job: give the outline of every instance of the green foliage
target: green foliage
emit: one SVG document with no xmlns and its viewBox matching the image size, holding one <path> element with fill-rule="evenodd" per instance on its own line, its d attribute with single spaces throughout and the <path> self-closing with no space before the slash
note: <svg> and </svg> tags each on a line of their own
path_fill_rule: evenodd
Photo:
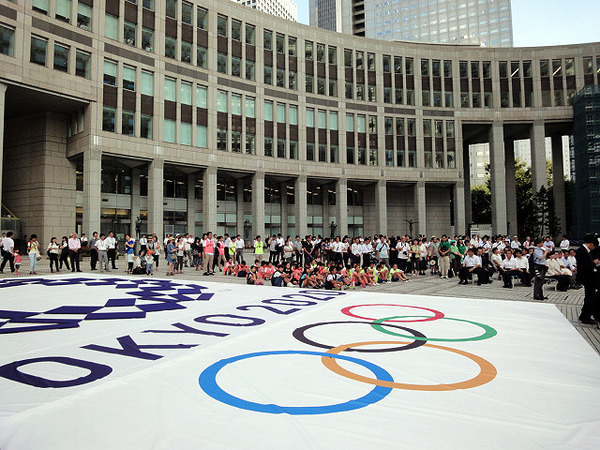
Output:
<svg viewBox="0 0 600 450">
<path fill-rule="evenodd" d="M 487 185 L 474 186 L 471 190 L 472 210 L 472 219 L 473 223 L 484 224 L 491 223 L 491 193 Z"/>
</svg>

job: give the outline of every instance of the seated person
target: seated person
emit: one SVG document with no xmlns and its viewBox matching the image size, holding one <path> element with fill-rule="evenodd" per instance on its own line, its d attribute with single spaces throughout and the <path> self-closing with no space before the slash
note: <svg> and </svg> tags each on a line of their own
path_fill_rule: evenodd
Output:
<svg viewBox="0 0 600 450">
<path fill-rule="evenodd" d="M 547 270 L 546 275 L 549 277 L 555 278 L 558 282 L 557 286 L 557 290 L 562 291 L 567 291 L 570 285 L 572 274 L 572 272 L 565 268 L 560 265 L 558 252 L 552 251 L 546 261 Z"/>
<path fill-rule="evenodd" d="M 406 282 L 408 281 L 408 277 L 406 277 L 405 273 L 400 269 L 399 269 L 397 264 L 394 264 L 392 268 L 389 272 L 389 280 L 392 282 L 402 281 Z"/>
<path fill-rule="evenodd" d="M 531 281 L 532 277 L 529 268 L 529 259 L 525 256 L 521 250 L 515 250 L 515 257 L 517 268 L 522 283 L 526 286 L 531 287 Z"/>
<path fill-rule="evenodd" d="M 520 272 L 518 269 L 517 260 L 513 257 L 511 248 L 509 247 L 505 250 L 506 258 L 502 262 L 499 268 L 504 283 L 503 288 L 513 288 L 512 277 L 520 274 Z"/>
<path fill-rule="evenodd" d="M 470 248 L 467 253 L 463 261 L 462 266 L 459 272 L 459 277 L 460 279 L 459 284 L 468 285 L 468 279 L 475 273 L 478 277 L 478 285 L 490 283 L 489 274 L 482 266 L 482 261 L 480 257 L 476 255 L 474 249 Z"/>
</svg>

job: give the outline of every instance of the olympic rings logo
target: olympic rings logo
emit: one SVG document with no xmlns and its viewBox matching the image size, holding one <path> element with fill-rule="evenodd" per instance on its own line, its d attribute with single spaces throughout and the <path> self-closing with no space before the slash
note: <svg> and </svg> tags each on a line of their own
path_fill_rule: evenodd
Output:
<svg viewBox="0 0 600 450">
<path fill-rule="evenodd" d="M 426 341 L 449 342 L 479 341 L 492 338 L 497 334 L 496 330 L 488 325 L 468 320 L 447 317 L 440 311 L 417 306 L 392 304 L 367 304 L 347 307 L 340 310 L 344 315 L 363 320 L 338 321 L 314 323 L 297 328 L 292 334 L 297 340 L 313 347 L 327 349 L 327 352 L 292 350 L 264 351 L 244 354 L 224 359 L 206 368 L 199 376 L 199 383 L 202 390 L 212 398 L 225 404 L 246 410 L 272 414 L 309 415 L 334 413 L 355 410 L 380 401 L 395 389 L 422 391 L 447 391 L 474 388 L 491 382 L 497 375 L 496 367 L 485 359 L 465 351 L 430 343 Z M 304 407 L 257 403 L 236 397 L 226 392 L 217 382 L 217 374 L 225 367 L 238 361 L 259 357 L 285 355 L 289 354 L 319 356 L 323 365 L 332 372 L 347 378 L 374 386 L 372 390 L 362 397 L 341 403 L 322 406 L 310 406 Z M 423 346 L 453 353 L 469 359 L 479 366 L 479 374 L 467 380 L 453 383 L 423 385 L 397 382 L 387 370 L 364 359 L 343 355 L 342 352 L 357 352 L 364 353 L 405 351 Z M 317 342 L 306 337 L 306 330 L 325 325 L 346 323 L 370 325 L 374 330 L 392 336 L 412 340 L 386 340 L 351 343 L 334 346 Z M 397 324 L 400 323 L 418 323 L 445 320 L 471 324 L 482 329 L 484 333 L 471 337 L 454 338 L 428 337 L 419 331 Z M 393 316 L 381 319 L 359 316 L 352 311 L 360 307 L 381 306 L 411 308 L 429 312 L 434 316 Z M 339 366 L 339 360 L 348 361 L 359 365 L 367 369 L 373 374 L 373 378 L 358 374 Z M 368 349 L 363 347 L 387 345 L 392 347 Z M 391 331 L 391 328 L 404 332 Z"/>
</svg>

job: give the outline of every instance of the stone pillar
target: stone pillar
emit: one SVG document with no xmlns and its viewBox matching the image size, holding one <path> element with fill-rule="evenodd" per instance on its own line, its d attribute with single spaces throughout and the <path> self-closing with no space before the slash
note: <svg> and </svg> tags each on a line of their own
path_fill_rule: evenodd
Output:
<svg viewBox="0 0 600 450">
<path fill-rule="evenodd" d="M 537 121 L 532 124 L 530 135 L 531 145 L 532 177 L 533 192 L 536 193 L 540 190 L 542 186 L 546 186 L 547 182 L 546 154 L 545 145 L 545 131 L 544 122 Z"/>
<path fill-rule="evenodd" d="M 502 122 L 494 122 L 491 127 L 489 134 L 490 146 L 490 164 L 491 186 L 492 231 L 493 234 L 506 234 L 507 230 L 507 201 L 506 194 L 505 155 L 503 126 Z"/>
<path fill-rule="evenodd" d="M 203 232 L 209 232 L 216 233 L 217 227 L 217 168 L 211 166 L 204 171 L 203 178 Z"/>
<path fill-rule="evenodd" d="M 236 234 L 238 234 L 244 238 L 244 179 L 241 178 L 237 180 L 236 212 Z"/>
<path fill-rule="evenodd" d="M 342 237 L 348 234 L 348 209 L 347 200 L 348 196 L 347 192 L 348 184 L 347 178 L 341 178 L 336 181 L 336 207 L 335 211 L 337 224 L 337 234 Z"/>
<path fill-rule="evenodd" d="M 376 226 L 376 230 L 373 230 L 378 234 L 387 234 L 387 184 L 386 180 L 381 179 L 376 183 L 375 190 L 375 194 Z"/>
<path fill-rule="evenodd" d="M 415 207 L 417 215 L 417 221 L 416 228 L 413 227 L 413 234 L 416 235 L 418 234 L 427 235 L 427 213 L 426 190 L 426 185 L 424 181 L 418 181 L 415 186 Z"/>
<path fill-rule="evenodd" d="M 0 83 L 0 209 L 2 202 L 2 185 L 3 165 L 4 143 L 4 132 L 5 110 L 5 94 L 8 87 L 4 84 Z"/>
<path fill-rule="evenodd" d="M 88 236 L 94 231 L 100 231 L 100 223 L 102 199 L 101 198 L 101 177 L 102 153 L 100 149 L 95 146 L 84 151 L 83 156 L 83 208 L 82 229 Z"/>
<path fill-rule="evenodd" d="M 256 172 L 252 178 L 252 235 L 253 233 L 252 240 L 259 234 L 265 241 L 265 203 L 264 199 L 265 193 L 265 176 L 264 172 Z"/>
<path fill-rule="evenodd" d="M 287 192 L 287 182 L 280 182 L 280 201 L 281 207 L 280 206 L 281 217 L 281 233 L 284 239 L 289 234 L 288 229 L 288 215 Z"/>
<path fill-rule="evenodd" d="M 515 167 L 514 144 L 514 140 L 505 140 L 505 163 L 506 185 L 507 223 L 507 233 L 512 236 L 517 235 L 518 231 L 517 208 L 517 196 L 515 180 Z"/>
<path fill-rule="evenodd" d="M 459 235 L 468 235 L 468 230 L 466 230 L 465 211 L 465 188 L 463 180 L 459 180 L 454 186 L 454 203 L 455 225 L 455 233 Z"/>
<path fill-rule="evenodd" d="M 160 240 L 164 234 L 164 210 L 163 206 L 164 196 L 163 192 L 164 186 L 164 162 L 162 158 L 156 158 L 148 165 L 148 221 L 147 219 L 148 234 L 156 233 Z"/>
<path fill-rule="evenodd" d="M 307 233 L 307 218 L 308 214 L 307 195 L 307 177 L 304 175 L 300 175 L 295 181 L 295 211 L 296 229 L 296 233 L 303 238 Z"/>
<path fill-rule="evenodd" d="M 466 230 L 466 234 L 470 233 L 469 227 L 472 222 L 472 208 L 471 185 L 471 181 L 470 177 L 471 173 L 470 168 L 469 145 L 468 143 L 463 142 L 462 146 L 463 158 L 463 165 L 464 191 L 465 212 Z"/>
<path fill-rule="evenodd" d="M 562 136 L 558 135 L 552 135 L 552 164 L 553 186 L 553 190 L 555 205 L 555 209 L 556 215 L 559 220 L 559 226 L 563 234 L 567 233 L 566 201 L 565 197 L 564 174 L 563 149 L 562 140 Z"/>
<path fill-rule="evenodd" d="M 136 241 L 136 251 L 140 250 L 139 249 L 139 243 L 138 241 L 141 236 L 136 235 L 136 221 L 140 214 L 140 169 L 136 168 L 131 170 L 131 192 L 130 215 L 130 235 L 135 237 Z"/>
<path fill-rule="evenodd" d="M 186 231 L 191 235 L 195 236 L 195 225 L 196 221 L 195 219 L 196 207 L 195 192 L 196 178 L 196 174 L 192 173 L 187 175 L 187 227 Z"/>
</svg>

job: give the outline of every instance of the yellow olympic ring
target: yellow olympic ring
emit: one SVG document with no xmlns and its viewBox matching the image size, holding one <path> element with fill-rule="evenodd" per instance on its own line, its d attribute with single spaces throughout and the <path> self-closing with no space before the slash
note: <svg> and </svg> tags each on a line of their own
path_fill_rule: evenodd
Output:
<svg viewBox="0 0 600 450">
<path fill-rule="evenodd" d="M 354 380 L 374 385 L 408 390 L 431 391 L 446 391 L 462 389 L 467 389 L 483 385 L 493 380 L 497 374 L 497 370 L 490 362 L 476 355 L 463 351 L 447 347 L 426 343 L 425 346 L 455 353 L 464 356 L 478 364 L 480 368 L 479 374 L 473 378 L 468 380 L 455 383 L 432 385 L 424 385 L 400 383 L 375 379 L 356 374 L 341 367 L 335 359 L 324 356 L 321 358 L 323 363 L 327 368 L 335 373 Z M 338 354 L 348 349 L 361 346 L 373 345 L 408 344 L 411 342 L 395 341 L 373 341 L 348 344 L 344 344 L 331 349 L 326 353 Z"/>
</svg>

